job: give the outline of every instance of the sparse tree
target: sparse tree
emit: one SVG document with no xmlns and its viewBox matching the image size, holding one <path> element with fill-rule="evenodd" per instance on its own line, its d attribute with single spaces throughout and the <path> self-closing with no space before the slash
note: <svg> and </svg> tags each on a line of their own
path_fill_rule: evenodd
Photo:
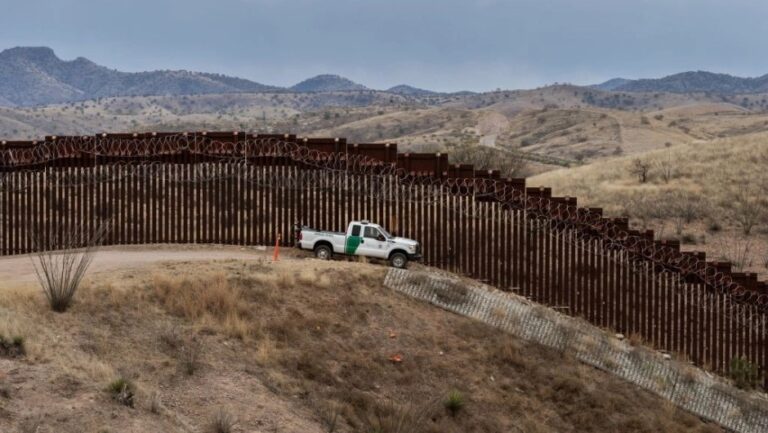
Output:
<svg viewBox="0 0 768 433">
<path fill-rule="evenodd" d="M 630 173 L 638 178 L 639 183 L 646 183 L 648 178 L 648 173 L 650 168 L 650 164 L 638 158 L 634 160 L 630 168 Z"/>
</svg>

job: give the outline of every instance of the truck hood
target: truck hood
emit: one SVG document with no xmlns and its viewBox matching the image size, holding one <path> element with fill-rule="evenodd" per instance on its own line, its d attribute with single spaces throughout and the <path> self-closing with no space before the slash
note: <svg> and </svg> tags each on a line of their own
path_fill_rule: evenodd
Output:
<svg viewBox="0 0 768 433">
<path fill-rule="evenodd" d="M 414 246 L 418 244 L 418 242 L 412 239 L 400 237 L 395 237 L 389 240 L 393 242 L 401 245 Z"/>
</svg>

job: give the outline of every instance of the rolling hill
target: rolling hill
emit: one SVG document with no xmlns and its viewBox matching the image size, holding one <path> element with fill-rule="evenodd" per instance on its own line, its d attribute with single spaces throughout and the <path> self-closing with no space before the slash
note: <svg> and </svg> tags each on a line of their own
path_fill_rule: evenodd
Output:
<svg viewBox="0 0 768 433">
<path fill-rule="evenodd" d="M 439 93 L 437 92 L 414 87 L 409 85 L 401 84 L 387 89 L 387 92 L 411 96 L 419 96 L 419 97 L 435 95 Z"/>
<path fill-rule="evenodd" d="M 43 47 L 24 48 L 20 47 L 6 50 L 0 53 L 0 104 L 4 101 L 11 104 L 21 106 L 41 105 L 116 96 L 167 95 L 254 92 L 273 90 L 277 88 L 238 78 L 215 74 L 181 71 L 159 71 L 131 73 L 117 71 L 96 64 L 87 59 L 80 57 L 71 61 L 64 61 L 57 57 L 51 48 Z"/>
<path fill-rule="evenodd" d="M 689 71 L 655 79 L 646 79 L 630 80 L 618 78 L 607 81 L 594 87 L 604 90 L 634 92 L 662 92 L 681 93 L 706 92 L 720 94 L 748 94 L 768 92 L 768 74 L 754 78 L 743 78 L 726 74 L 703 71 Z"/>
<path fill-rule="evenodd" d="M 290 90 L 297 92 L 324 92 L 343 91 L 364 90 L 368 89 L 366 87 L 341 76 L 329 74 L 323 74 L 305 80 L 291 87 Z"/>
</svg>

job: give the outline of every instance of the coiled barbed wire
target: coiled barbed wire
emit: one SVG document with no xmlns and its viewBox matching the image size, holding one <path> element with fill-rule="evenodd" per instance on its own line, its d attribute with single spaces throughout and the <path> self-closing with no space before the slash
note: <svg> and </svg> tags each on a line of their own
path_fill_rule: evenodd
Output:
<svg viewBox="0 0 768 433">
<path fill-rule="evenodd" d="M 607 251 L 627 251 L 631 260 L 651 263 L 655 272 L 671 272 L 684 278 L 694 278 L 719 293 L 726 294 L 735 302 L 757 305 L 762 313 L 768 311 L 768 295 L 749 290 L 735 281 L 731 274 L 720 271 L 695 255 L 685 253 L 636 233 L 595 211 L 583 208 L 559 199 L 531 193 L 504 180 L 489 177 L 455 178 L 410 171 L 393 163 L 387 163 L 364 154 L 345 152 L 324 152 L 285 138 L 234 135 L 233 140 L 223 140 L 203 134 L 135 134 L 129 137 L 109 135 L 78 137 L 59 137 L 27 147 L 0 148 L 0 191 L 10 188 L 11 172 L 34 171 L 50 168 L 52 163 L 72 159 L 92 159 L 93 166 L 104 164 L 127 167 L 120 176 L 140 175 L 157 177 L 161 166 L 181 156 L 191 158 L 183 162 L 203 164 L 210 162 L 228 163 L 237 167 L 234 173 L 206 175 L 204 170 L 192 171 L 199 175 L 189 180 L 196 182 L 211 181 L 234 176 L 248 180 L 254 178 L 248 168 L 261 159 L 274 163 L 277 158 L 285 163 L 318 170 L 367 176 L 377 179 L 395 179 L 407 192 L 419 187 L 419 200 L 430 200 L 446 194 L 499 203 L 505 208 L 525 211 L 527 218 L 548 221 L 554 230 L 574 229 L 581 239 L 601 239 Z M 54 170 L 49 181 L 56 185 L 118 180 L 98 176 L 113 176 L 92 171 L 74 178 L 61 179 Z M 489 210 L 480 205 L 460 209 L 477 217 L 486 217 Z M 390 194 L 403 194 L 396 190 L 388 190 Z M 410 199 L 398 195 L 390 199 Z"/>
</svg>

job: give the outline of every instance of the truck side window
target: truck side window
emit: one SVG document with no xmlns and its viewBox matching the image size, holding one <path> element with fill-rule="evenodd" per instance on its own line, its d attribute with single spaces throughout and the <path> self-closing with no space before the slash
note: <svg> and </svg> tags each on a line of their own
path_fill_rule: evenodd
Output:
<svg viewBox="0 0 768 433">
<path fill-rule="evenodd" d="M 380 233 L 379 232 L 376 228 L 372 227 L 367 227 L 365 228 L 364 237 L 366 238 L 378 239 Z"/>
<path fill-rule="evenodd" d="M 360 236 L 361 226 L 359 225 L 353 225 L 352 229 L 351 236 Z"/>
</svg>

